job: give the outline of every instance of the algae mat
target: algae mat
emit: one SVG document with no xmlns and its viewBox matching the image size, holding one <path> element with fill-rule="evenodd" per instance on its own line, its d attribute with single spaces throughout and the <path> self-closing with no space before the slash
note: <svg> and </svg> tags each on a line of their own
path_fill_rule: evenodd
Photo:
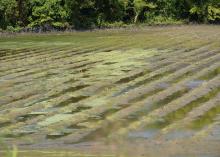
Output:
<svg viewBox="0 0 220 157">
<path fill-rule="evenodd" d="M 0 38 L 0 135 L 5 144 L 17 146 L 19 151 L 18 156 L 95 156 L 164 156 L 200 156 L 215 157 L 220 156 L 220 26 L 176 26 L 174 27 L 149 27 L 132 30 L 105 30 L 90 32 L 79 32 L 55 34 L 46 34 L 36 35 L 32 34 L 20 35 L 8 35 Z"/>
</svg>

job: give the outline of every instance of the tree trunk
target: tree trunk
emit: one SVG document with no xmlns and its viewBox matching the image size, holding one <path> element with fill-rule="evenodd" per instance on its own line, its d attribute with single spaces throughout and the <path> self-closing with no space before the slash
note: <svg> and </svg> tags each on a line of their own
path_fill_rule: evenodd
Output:
<svg viewBox="0 0 220 157">
<path fill-rule="evenodd" d="M 136 16 L 135 14 L 134 21 L 135 25 L 136 24 L 138 20 L 139 14 L 139 12 L 135 12 Z"/>
<path fill-rule="evenodd" d="M 24 15 L 25 17 L 24 12 L 24 5 L 25 1 L 24 3 L 25 0 L 18 0 L 17 3 L 18 11 L 18 15 L 19 17 L 18 18 L 22 25 L 24 25 L 25 21 L 25 19 Z"/>
</svg>

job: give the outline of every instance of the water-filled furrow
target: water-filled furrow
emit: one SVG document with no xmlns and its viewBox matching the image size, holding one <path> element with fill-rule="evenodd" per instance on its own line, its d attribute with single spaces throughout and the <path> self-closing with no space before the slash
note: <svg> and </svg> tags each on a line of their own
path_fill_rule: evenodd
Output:
<svg viewBox="0 0 220 157">
<path fill-rule="evenodd" d="M 117 93 L 113 96 L 118 96 L 126 92 L 128 92 L 128 91 L 133 89 L 141 85 L 151 81 L 155 79 L 161 78 L 159 77 L 166 75 L 161 72 L 160 73 L 155 75 L 156 76 L 152 76 L 152 78 L 148 78 L 137 83 L 133 85 L 121 90 L 122 91 Z M 170 61 L 164 63 L 169 63 L 164 65 L 163 64 L 158 66 L 158 65 L 159 64 L 155 63 L 157 66 L 152 69 L 156 70 L 159 69 L 164 66 L 166 67 L 167 66 L 169 67 L 170 65 L 173 66 L 171 65 L 176 63 L 172 61 L 173 62 L 168 62 Z M 167 75 L 171 73 L 168 71 L 168 67 L 167 69 L 167 73 L 165 70 L 165 72 Z M 129 82 L 129 77 L 127 77 L 123 79 L 125 79 L 125 80 Z M 207 56 L 207 58 L 210 57 L 212 56 Z M 137 79 L 136 78 L 135 76 L 134 79 L 131 80 Z M 199 49 L 198 49 L 199 51 L 201 50 Z M 131 78 L 133 78 L 132 75 Z M 200 58 L 203 59 L 205 58 Z M 150 72 L 149 74 L 151 74 Z"/>
<path fill-rule="evenodd" d="M 110 45 L 110 48 L 112 43 L 104 44 L 100 44 L 99 42 L 99 45 L 94 46 L 90 48 L 79 49 L 78 51 L 74 51 L 77 53 L 72 53 L 65 56 L 57 57 L 53 59 L 58 59 L 72 57 L 81 56 L 83 53 L 83 55 L 88 54 L 100 52 L 105 51 L 105 49 L 109 49 L 108 45 L 109 47 Z M 114 49 L 118 47 L 119 45 L 120 47 L 120 43 L 117 43 L 116 46 L 112 47 Z"/>
<path fill-rule="evenodd" d="M 74 74 L 80 73 L 78 74 L 80 74 L 86 70 L 90 69 L 89 68 L 88 66 L 86 69 L 79 69 L 79 71 L 75 71 L 75 73 Z M 31 87 L 31 84 L 27 85 L 30 87 Z M 70 82 L 72 81 L 70 80 L 69 80 Z M 68 83 L 67 81 L 66 83 Z M 64 77 L 64 76 L 63 75 L 63 77 Z M 75 80 L 75 79 L 74 78 L 74 80 Z M 33 83 L 33 85 L 34 85 L 34 84 Z M 25 89 L 25 86 L 24 87 Z M 45 90 L 45 92 L 46 92 L 46 91 Z"/>
<path fill-rule="evenodd" d="M 119 129 L 122 128 L 129 126 L 130 123 L 137 121 L 141 116 L 145 116 L 150 109 L 144 109 L 143 107 L 143 110 L 139 112 L 132 114 L 131 113 L 128 117 L 118 120 L 116 121 L 118 122 L 113 121 L 113 122 L 107 120 L 107 122 L 102 122 L 105 124 L 101 124 L 104 126 L 97 127 L 97 129 L 89 134 L 82 138 L 78 141 L 76 143 L 82 142 L 89 141 L 93 140 L 98 137 L 102 137 L 107 136 L 113 132 L 114 132 Z M 188 91 L 189 90 L 185 89 L 181 91 L 178 91 L 167 97 L 163 100 L 158 101 L 160 102 L 155 103 L 153 108 L 151 109 L 157 108 L 166 104 L 172 101 L 188 92 Z M 98 120 L 103 120 L 109 116 L 113 115 L 114 114 L 118 111 L 121 110 L 114 109 L 114 110 L 102 118 L 98 118 Z M 90 120 L 86 121 L 89 122 L 90 122 Z"/>
<path fill-rule="evenodd" d="M 195 120 L 193 121 L 189 124 L 188 125 L 187 127 L 191 129 L 199 130 L 215 122 L 215 118 L 220 114 L 220 106 L 218 101 L 218 104 L 210 109 L 205 113 L 199 117 Z"/>
<path fill-rule="evenodd" d="M 24 60 L 18 60 L 17 62 L 13 62 L 17 64 L 17 66 L 12 66 L 15 64 L 11 64 L 9 65 L 10 62 L 6 62 L 5 64 L 5 68 L 0 71 L 2 72 L 6 72 L 3 76 L 7 74 L 13 73 L 15 71 L 13 70 L 22 69 L 28 69 L 32 68 L 33 65 L 37 65 L 37 66 L 41 63 L 42 63 L 46 64 L 45 63 L 47 60 L 47 58 L 43 56 L 48 56 L 48 54 L 49 52 L 54 53 L 55 53 L 55 52 L 51 50 L 52 51 L 48 51 L 41 53 L 43 54 L 38 54 L 41 58 L 36 57 L 37 53 L 34 57 L 30 57 Z M 61 49 L 56 49 L 57 54 L 58 53 L 63 52 L 64 48 L 59 48 Z M 34 58 L 34 60 L 33 61 L 30 59 Z"/>
<path fill-rule="evenodd" d="M 178 88 L 175 90 L 172 89 L 171 91 L 171 89 L 167 90 L 166 91 L 168 95 L 168 96 L 172 94 L 172 93 L 170 94 L 168 94 L 172 91 L 174 93 L 176 91 L 178 91 Z M 143 105 L 138 105 L 133 107 L 138 109 L 137 110 L 135 109 L 138 113 L 138 111 L 142 106 L 143 108 L 144 103 Z M 200 72 L 200 73 L 195 76 L 195 77 L 199 76 L 205 72 L 206 74 L 207 70 L 206 68 L 205 70 Z M 62 125 L 68 125 L 69 123 L 72 124 L 67 120 L 65 124 Z M 112 105 L 111 107 L 109 106 L 110 107 L 105 109 L 108 110 L 110 108 L 112 108 Z M 209 69 L 211 68 L 213 67 L 209 67 Z M 157 95 L 160 97 L 162 96 Z M 155 100 L 157 100 L 156 97 Z M 104 109 L 103 113 L 105 111 Z M 59 125 L 59 124 L 60 123 L 56 124 Z M 180 84 L 182 84 L 181 82 Z M 160 100 L 159 98 L 158 100 Z"/>
<path fill-rule="evenodd" d="M 0 105 L 3 106 L 13 102 L 16 102 L 21 100 L 26 99 L 32 96 L 37 95 L 39 91 L 33 91 L 29 92 L 25 92 L 21 94 L 10 96 L 1 97 L 2 100 L 0 101 Z"/>
<path fill-rule="evenodd" d="M 69 87 L 60 91 L 57 91 L 55 94 L 54 92 L 51 94 L 47 93 L 46 96 L 42 97 L 44 98 L 39 99 L 35 102 L 29 103 L 28 106 L 31 106 L 36 104 L 37 105 L 39 103 L 49 101 L 52 99 L 53 99 L 68 93 L 72 93 L 80 90 L 85 88 L 89 86 L 90 85 L 78 85 L 70 87 Z"/>
<path fill-rule="evenodd" d="M 199 107 L 194 108 L 189 112 L 187 113 L 183 119 L 179 120 L 176 121 L 167 126 L 160 131 L 160 134 L 158 134 L 158 137 L 165 136 L 173 131 L 178 128 L 180 130 L 182 129 L 189 130 L 193 129 L 198 130 L 202 129 L 202 128 L 211 124 L 214 122 L 214 117 L 218 114 L 219 110 L 218 111 L 220 100 L 220 92 L 213 98 L 212 98 L 208 101 L 199 105 Z M 159 128 L 158 126 L 157 128 Z M 218 110 L 215 110 L 216 109 Z"/>
<path fill-rule="evenodd" d="M 145 79 L 135 83 L 132 85 L 123 89 L 119 92 L 118 92 L 112 96 L 115 96 L 113 97 L 117 96 L 117 97 L 132 90 L 134 90 L 134 89 L 139 87 L 150 83 L 154 81 L 159 80 L 162 78 L 172 74 L 173 73 L 183 68 L 185 68 L 190 65 L 180 64 L 175 66 L 171 66 L 170 68 L 165 68 L 165 70 L 157 73 L 153 74 L 152 76 L 150 75 L 151 73 L 148 74 L 151 76 L 149 76 Z"/>
<path fill-rule="evenodd" d="M 60 47 L 56 48 L 52 47 L 54 48 L 50 48 L 42 49 L 40 48 L 34 52 L 29 55 L 25 54 L 19 56 L 6 59 L 2 60 L 2 63 L 18 62 L 19 62 L 23 60 L 27 60 L 27 59 L 39 56 L 45 56 L 49 55 L 47 54 L 48 53 L 51 54 L 49 53 L 53 53 L 57 51 L 58 50 L 63 50 L 67 48 L 68 47 Z M 46 52 L 45 54 L 46 51 L 47 53 Z"/>
<path fill-rule="evenodd" d="M 78 52 L 76 51 L 83 49 L 83 48 L 87 49 L 85 48 L 90 48 L 95 47 L 94 45 L 78 46 L 73 47 L 73 45 L 68 45 L 66 46 L 60 46 L 56 48 L 53 47 L 49 48 L 44 49 L 46 50 L 41 50 L 41 46 L 40 48 L 39 46 L 40 50 L 36 52 L 38 53 L 33 54 L 32 58 L 33 57 L 40 57 L 41 55 L 43 56 L 47 56 L 51 54 L 55 54 L 57 55 L 57 53 L 55 53 L 56 51 L 60 49 L 61 50 L 66 50 L 68 52 Z M 48 53 L 45 53 L 46 52 Z"/>
<path fill-rule="evenodd" d="M 154 86 L 158 88 L 159 92 L 160 91 L 168 87 L 173 84 L 180 82 L 182 80 L 186 79 L 188 76 L 188 78 L 193 75 L 197 72 L 203 69 L 203 68 L 212 67 L 212 63 L 213 65 L 216 61 L 217 63 L 219 62 L 214 59 L 216 58 L 210 57 L 212 58 L 203 59 L 205 60 L 196 66 L 192 65 L 187 67 L 183 69 L 181 69 L 172 74 L 169 78 L 164 80 L 159 80 L 161 81 Z M 207 72 L 209 73 L 212 73 L 217 68 L 218 68 L 218 65 L 216 64 L 217 66 L 213 66 L 213 69 L 211 69 Z M 138 100 L 138 97 L 142 98 L 146 98 L 145 97 L 144 95 L 148 96 L 148 93 L 145 94 L 141 95 L 140 95 L 136 98 L 134 98 L 134 100 Z M 215 76 L 217 76 L 217 74 L 212 77 L 211 75 L 209 76 L 207 80 L 211 79 Z M 207 74 L 205 74 L 203 75 L 197 79 L 197 80 L 201 80 L 200 78 L 203 76 L 207 76 Z M 127 93 L 129 91 L 124 91 L 124 93 Z M 196 80 L 194 81 L 196 84 Z M 130 86 L 129 90 L 131 88 Z M 204 65 L 205 62 L 205 67 Z"/>
<path fill-rule="evenodd" d="M 38 67 L 38 69 L 34 70 L 33 69 L 29 69 L 30 72 L 26 71 L 22 73 L 18 74 L 20 75 L 17 74 L 17 76 L 11 77 L 10 78 L 11 80 L 12 78 L 15 83 L 13 84 L 16 85 L 16 80 L 18 80 L 18 82 L 24 78 L 26 79 L 24 80 L 27 80 L 29 76 L 30 76 L 33 81 L 36 80 L 35 76 L 36 74 L 38 79 L 39 78 L 38 75 L 43 73 L 46 72 L 44 75 L 40 76 L 40 78 L 46 78 L 50 75 L 52 75 L 52 76 L 56 74 L 57 73 L 51 73 L 48 71 L 52 70 L 56 70 L 56 72 L 59 68 L 61 71 L 66 71 L 66 70 L 70 72 L 71 73 L 70 69 L 72 70 L 76 70 L 84 66 L 92 65 L 97 63 L 101 63 L 103 61 L 89 62 L 86 61 L 86 63 L 82 63 L 82 64 L 78 62 L 77 64 L 76 62 L 76 66 L 74 62 L 72 67 L 71 68 L 71 64 L 63 66 L 62 65 L 59 67 L 56 64 L 52 66 L 48 67 L 47 66 L 42 68 Z M 8 76 L 7 76 L 8 78 L 10 77 Z M 19 84 L 21 83 L 17 83 Z M 78 65 L 79 64 L 81 65 Z"/>
<path fill-rule="evenodd" d="M 137 78 L 145 75 L 149 73 L 150 72 L 147 68 L 147 70 L 144 70 L 134 75 L 123 78 L 116 82 L 115 84 L 118 84 L 127 83 Z"/>
<path fill-rule="evenodd" d="M 207 75 L 204 75 L 198 78 L 201 80 L 210 80 L 208 79 L 213 78 L 219 75 L 220 73 L 220 67 L 216 67 L 218 68 L 215 68 L 211 70 L 210 71 Z"/>
<path fill-rule="evenodd" d="M 170 113 L 163 118 L 163 121 L 160 122 L 160 126 L 163 127 L 165 127 L 170 124 L 185 117 L 185 115 L 193 109 L 208 101 L 216 96 L 220 91 L 220 87 L 217 88 L 212 90 L 207 94 L 193 101 L 188 104 L 187 104 L 183 107 L 175 111 Z"/>
<path fill-rule="evenodd" d="M 199 71 L 214 64 L 219 62 L 220 58 L 220 56 L 216 56 L 218 57 L 211 58 L 209 59 L 209 57 L 205 58 L 209 60 L 208 62 L 206 63 L 202 63 L 201 65 L 201 62 L 196 66 L 189 71 L 188 71 L 181 76 L 177 76 L 175 80 L 169 82 L 172 83 L 177 83 L 184 79 L 184 78 L 192 76 Z M 207 80 L 215 77 L 216 75 L 217 77 L 218 72 L 215 71 L 219 68 L 217 67 L 215 67 L 213 71 L 213 69 L 211 69 L 208 75 L 206 74 L 198 78 L 198 80 Z"/>
<path fill-rule="evenodd" d="M 67 89 L 61 89 L 63 90 L 59 93 L 55 92 L 51 92 L 50 94 L 44 94 L 43 98 L 38 98 L 31 102 L 24 105 L 23 104 L 24 110 L 22 111 L 28 112 L 36 110 L 38 110 L 43 107 L 44 107 L 45 111 L 47 108 L 46 109 L 44 105 L 49 103 L 47 102 L 49 102 L 53 104 L 52 106 L 53 106 L 61 104 L 60 106 L 66 106 L 63 104 L 71 103 L 75 103 L 86 98 L 86 96 L 80 96 L 82 95 L 75 97 L 69 97 L 62 99 L 59 100 L 59 98 L 63 96 L 64 94 L 76 92 L 82 89 L 87 87 L 89 85 L 84 85 L 78 84 L 78 85 L 66 88 Z M 15 116 L 22 114 L 18 112 L 17 114 L 12 114 Z M 7 115 L 8 114 L 4 115 L 7 116 Z M 54 98 L 54 102 L 53 100 Z"/>
<path fill-rule="evenodd" d="M 49 59 L 53 57 L 58 55 L 62 55 L 66 53 L 69 53 L 71 48 L 72 47 L 62 47 L 58 48 L 54 49 L 56 48 L 54 48 L 47 51 L 42 51 L 39 53 L 34 54 L 34 56 L 28 57 L 29 58 L 25 59 L 25 63 L 20 65 L 19 63 L 20 63 L 24 60 L 20 60 L 17 62 L 18 66 L 17 65 L 16 69 L 19 68 L 23 68 L 27 67 L 28 68 L 32 68 L 32 66 L 35 67 L 33 66 L 37 66 L 41 63 L 45 63 L 44 64 L 47 62 L 48 64 Z M 15 69 L 15 67 L 11 67 L 9 65 L 7 69 L 4 70 L 6 71 Z M 33 61 L 30 59 L 34 59 Z"/>
<path fill-rule="evenodd" d="M 209 43 L 201 44 L 201 46 L 189 48 L 175 48 L 179 46 L 177 45 L 176 44 L 173 48 L 169 47 L 170 51 L 160 54 L 160 55 L 149 58 L 148 60 L 153 63 L 159 63 L 159 65 L 155 64 L 157 66 L 159 66 L 162 61 L 163 61 L 163 62 L 169 58 L 173 58 L 177 56 L 175 55 L 182 54 L 180 55 L 184 54 L 184 55 L 188 53 L 189 52 L 193 51 L 193 52 L 195 51 L 201 53 L 199 52 L 203 52 L 208 51 L 208 50 L 211 45 L 210 41 Z M 163 63 L 161 64 L 167 64 L 165 63 L 167 62 Z M 195 54 L 197 54 L 196 52 Z"/>
<path fill-rule="evenodd" d="M 178 91 L 167 97 L 164 98 L 166 99 L 161 99 L 163 100 L 157 102 L 159 106 L 154 105 L 149 108 L 150 106 L 147 107 L 146 110 L 143 109 L 138 112 L 134 112 L 133 110 L 133 113 L 129 114 L 129 116 L 126 118 L 125 116 L 124 119 L 122 119 L 122 123 L 118 126 L 121 126 L 118 128 L 122 128 L 125 127 L 126 124 L 126 121 L 129 123 L 128 124 L 133 120 L 138 121 L 138 120 L 140 117 L 141 116 L 146 115 L 146 114 L 152 112 L 150 111 L 154 110 L 159 107 L 160 109 L 160 106 L 164 106 L 165 105 L 164 102 L 166 103 L 167 101 L 168 103 L 172 102 L 172 101 L 177 99 L 179 95 L 180 97 L 186 93 L 188 93 L 188 92 L 187 88 L 186 90 L 180 91 Z M 206 95 L 205 96 L 200 98 L 201 99 L 196 99 L 195 102 L 190 102 L 193 104 L 200 104 L 201 102 L 205 102 L 209 100 L 211 95 L 211 98 L 216 95 L 219 91 L 219 88 L 217 88 L 217 89 L 210 92 Z M 116 129 L 115 126 L 110 132 Z M 187 109 L 191 107 L 192 107 L 190 104 L 188 107 Z M 139 117 L 139 112 L 140 114 L 141 112 L 140 116 Z M 130 119 L 132 118 L 133 119 L 131 121 Z M 109 123 L 108 126 L 111 126 Z M 135 114 L 135 116 L 131 116 L 133 115 Z M 165 125 L 161 125 L 161 127 L 163 126 Z M 128 117 L 132 117 L 131 118 L 129 118 Z M 127 120 L 125 121 L 125 120 L 125 118 Z M 162 122 L 160 121 L 159 121 L 160 123 Z M 112 125 L 114 125 L 113 122 Z M 108 128 L 107 130 L 109 130 Z"/>
<path fill-rule="evenodd" d="M 38 47 L 37 49 L 37 47 L 34 49 L 26 49 L 25 51 L 21 51 L 22 53 L 15 54 L 12 56 L 13 55 L 2 58 L 0 58 L 0 60 L 7 61 L 13 61 L 21 59 L 26 56 L 26 57 L 30 57 L 32 55 L 39 54 L 37 53 L 42 53 L 42 51 L 55 50 L 54 46 L 53 48 L 44 48 Z"/>
<path fill-rule="evenodd" d="M 74 92 L 81 89 L 85 88 L 89 85 L 77 85 L 75 86 L 66 88 L 66 89 L 61 88 L 61 91 L 58 91 L 57 90 L 55 85 L 54 89 L 55 87 L 55 90 L 53 90 L 58 92 L 55 92 L 51 91 L 53 92 L 47 91 L 50 89 L 45 90 L 43 86 L 39 86 L 41 87 L 36 89 L 38 90 L 44 90 L 44 95 L 42 99 L 44 99 L 41 101 L 46 101 L 44 100 L 46 95 L 46 99 L 49 100 L 53 98 L 55 98 L 61 95 L 65 94 L 69 92 Z M 27 90 L 23 89 L 25 90 L 23 92 L 27 91 L 27 93 L 31 91 Z M 65 83 L 65 81 L 63 82 L 61 82 L 61 84 Z M 29 87 L 31 87 L 31 84 L 29 84 Z M 41 102 L 39 101 L 41 100 L 37 101 L 37 103 Z M 60 86 L 59 83 L 57 86 Z M 19 94 L 18 92 L 17 94 Z"/>
<path fill-rule="evenodd" d="M 8 49 L 3 52 L 0 53 L 0 60 L 4 60 L 4 59 L 16 57 L 22 55 L 26 53 L 28 54 L 33 51 L 34 52 L 38 50 L 38 47 L 29 47 L 31 48 L 27 48 L 17 49 L 19 50 L 15 49 Z"/>
<path fill-rule="evenodd" d="M 65 89 L 60 92 L 56 94 L 54 94 L 48 97 L 48 100 L 54 98 L 58 97 L 67 93 L 72 93 L 85 88 L 89 86 L 90 85 L 79 85 L 71 87 L 70 87 L 66 89 Z"/>
<path fill-rule="evenodd" d="M 177 49 L 178 45 L 173 46 L 175 47 L 170 47 L 168 48 L 172 50 L 170 52 L 169 50 L 167 54 L 167 52 L 151 58 L 148 60 L 151 61 L 153 63 L 157 63 L 157 64 L 159 63 L 160 65 L 160 62 L 164 62 L 165 60 L 174 58 L 179 54 L 181 54 L 181 57 L 185 58 L 184 57 L 188 52 L 190 55 L 190 52 L 196 52 L 191 55 L 195 55 L 193 54 L 198 55 L 196 54 L 204 52 L 208 51 L 208 50 L 211 45 L 210 41 L 209 43 L 201 44 L 200 48 L 199 46 L 190 48 L 178 48 Z"/>
<path fill-rule="evenodd" d="M 85 99 L 89 97 L 87 96 L 78 96 L 76 97 L 72 97 L 62 102 L 55 106 L 56 107 L 61 107 L 68 106 L 70 104 L 80 102 L 80 101 Z"/>
<path fill-rule="evenodd" d="M 116 122 L 111 122 L 107 120 L 107 122 L 103 121 L 102 126 L 96 126 L 98 127 L 94 130 L 96 131 L 92 131 L 81 138 L 75 142 L 73 143 L 76 143 L 94 140 L 97 138 L 106 136 L 112 132 L 122 127 L 122 128 L 127 126 L 132 122 L 138 120 L 138 116 L 143 116 L 147 113 L 146 112 L 144 109 L 142 112 L 137 113 L 133 115 L 129 115 L 127 118 L 119 120 Z M 100 124 L 98 122 L 102 120 L 102 121 L 106 119 L 109 115 L 110 116 L 118 111 L 122 109 L 123 108 L 113 108 L 109 110 L 108 110 L 100 115 L 95 116 L 87 121 L 86 120 L 87 124 L 89 122 L 93 123 L 94 122 L 98 124 L 96 125 Z M 188 92 L 188 89 L 185 89 L 181 91 L 178 91 L 169 96 L 163 100 L 160 101 L 155 104 L 155 108 L 170 102 L 175 99 L 182 96 L 184 94 Z"/>
<path fill-rule="evenodd" d="M 160 129 L 166 126 L 166 121 L 162 118 L 165 117 L 167 116 L 165 115 L 169 115 L 169 112 L 165 112 L 168 111 L 168 106 L 170 106 L 170 111 L 172 107 L 169 105 L 175 102 L 179 102 L 179 105 L 183 102 L 177 99 L 182 99 L 182 97 L 178 98 L 172 102 L 166 105 L 165 108 L 158 108 L 160 109 L 158 110 L 162 112 L 157 112 L 158 109 L 150 112 L 150 115 L 145 115 L 144 117 L 140 117 L 138 120 L 133 123 L 131 123 L 129 127 L 120 129 L 117 133 L 118 135 L 117 134 L 116 138 L 119 134 L 120 136 L 126 134 L 130 131 L 135 130 L 146 130 L 153 127 L 153 128 L 157 128 Z M 197 101 L 197 102 L 195 102 L 196 100 L 197 99 L 191 100 L 189 101 L 189 105 L 191 102 L 194 103 L 198 103 L 199 100 L 200 101 L 206 102 L 209 100 L 218 93 L 219 87 L 214 91 L 211 91 L 207 93 L 201 95 Z M 185 95 L 190 95 L 191 97 L 191 94 L 185 94 L 183 97 L 183 98 L 188 96 Z M 209 96 L 211 95 L 211 98 L 208 98 L 206 96 L 210 97 Z M 175 114 L 178 118 L 179 116 Z M 115 136 L 113 133 L 112 136 Z M 163 112 L 163 114 L 159 114 Z M 215 81 L 217 81 L 216 78 Z M 187 99 L 188 98 L 184 99 L 187 100 Z M 186 105 L 185 103 L 184 107 Z M 182 117 L 181 114 L 180 117 Z M 203 88 L 205 87 L 200 87 Z M 171 111 L 170 113 L 172 113 Z"/>
<path fill-rule="evenodd" d="M 4 123 L 1 133 L 5 131 L 7 137 L 29 137 L 33 136 L 37 144 L 40 139 L 43 143 L 48 141 L 52 143 L 52 138 L 56 142 L 64 139 L 75 142 L 83 142 L 107 137 L 124 128 L 125 132 L 131 128 L 135 128 L 136 124 L 147 125 L 151 124 L 155 126 L 163 122 L 163 118 L 186 105 L 186 101 L 192 102 L 211 91 L 208 87 L 215 89 L 216 87 L 208 80 L 213 79 L 213 83 L 218 84 L 217 78 L 219 74 L 219 70 L 217 64 L 219 60 L 217 54 L 213 50 L 214 46 L 209 48 L 206 44 L 211 40 L 211 35 L 207 34 L 207 40 L 199 41 L 198 34 L 188 33 L 189 37 L 185 36 L 185 31 L 178 34 L 173 33 L 165 40 L 152 39 L 148 36 L 148 40 L 141 34 L 141 40 L 136 41 L 132 39 L 124 39 L 121 43 L 128 41 L 138 46 L 168 48 L 175 45 L 178 52 L 169 51 L 169 58 L 161 52 L 150 61 L 145 60 L 152 65 L 136 71 L 135 66 L 121 69 L 122 76 L 112 74 L 112 75 L 101 76 L 103 71 L 102 70 L 92 73 L 92 70 L 101 67 L 105 62 L 95 63 L 97 58 L 88 58 L 95 53 L 111 53 L 113 47 L 108 47 L 96 50 L 82 49 L 70 55 L 69 52 L 62 53 L 52 57 L 53 53 L 44 56 L 45 60 L 41 60 L 39 68 L 36 61 L 30 68 L 30 71 L 25 71 L 24 65 L 28 66 L 33 63 L 21 65 L 27 56 L 34 58 L 41 58 L 30 54 L 26 56 L 22 53 L 16 56 L 22 60 L 13 62 L 21 68 L 12 70 L 13 66 L 9 65 L 5 65 L 5 70 L 11 68 L 11 76 L 26 74 L 29 74 L 6 81 L 10 76 L 1 78 L 6 80 L 5 85 L 0 85 L 6 92 L 10 92 L 10 83 L 17 82 L 11 89 L 16 93 L 20 93 L 19 86 L 21 91 L 25 90 L 26 86 L 33 90 L 38 89 L 37 85 L 42 86 L 41 80 L 46 84 L 45 89 L 42 93 L 20 100 L 7 104 L 13 106 L 12 112 L 8 110 L 1 111 L 0 114 L 6 118 L 11 116 L 14 121 L 8 123 Z M 209 113 L 202 115 L 213 115 L 207 121 L 211 123 L 219 109 L 210 108 Z M 93 83 L 102 85 L 101 81 L 106 81 L 102 84 L 107 84 L 107 88 L 101 88 L 99 92 L 95 93 L 95 84 L 93 88 Z M 165 128 L 185 118 L 188 113 L 198 108 L 200 104 L 187 112 L 183 117 L 172 122 L 164 127 Z M 88 61 L 71 64 L 76 57 L 78 61 L 86 56 Z M 47 69 L 41 72 L 32 74 L 41 68 L 41 65 L 45 65 Z M 92 87 L 82 87 L 83 90 L 75 88 L 77 86 L 88 84 Z M 125 91 L 114 98 L 110 95 L 123 90 Z M 119 47 L 116 49 L 126 50 L 130 48 L 127 45 Z M 117 68 L 113 58 L 108 65 Z M 147 81 L 135 88 L 131 88 L 143 80 Z M 213 97 L 203 102 L 196 102 L 204 104 L 213 99 Z M 151 115 L 155 120 L 148 120 Z M 36 102 L 34 105 L 28 105 L 31 102 Z M 42 98 L 42 102 L 37 103 L 40 98 Z M 152 36 L 157 37 L 158 35 L 152 33 Z M 150 43 L 143 44 L 144 40 Z M 190 52 L 183 53 L 186 49 Z M 163 34 L 169 35 L 169 31 Z M 125 75 L 129 70 L 129 76 Z M 96 107 L 96 103 L 102 104 Z M 158 116 L 161 121 L 157 121 Z M 51 64 L 55 66 L 46 66 Z M 191 97 L 189 93 L 194 94 Z M 178 51 L 178 47 L 182 49 Z M 23 80 L 27 77 L 27 81 Z M 54 83 L 54 87 L 50 85 Z M 41 113 L 44 109 L 45 113 Z M 0 94 L 1 97 L 5 95 Z M 103 58 L 107 56 L 103 55 Z M 207 124 L 201 126 L 207 126 Z"/>
<path fill-rule="evenodd" d="M 61 57 L 58 57 L 57 59 L 59 58 L 59 60 L 63 60 L 64 58 Z M 102 51 L 102 49 L 99 49 L 99 48 L 95 47 L 95 49 L 98 49 L 98 51 Z M 68 55 L 68 54 L 66 55 L 67 56 L 67 59 L 71 54 Z M 115 46 L 115 48 L 118 48 L 118 46 Z M 50 59 L 52 61 L 54 62 L 54 60 Z M 104 47 L 104 50 L 106 47 Z M 90 52 L 89 50 L 88 52 Z M 29 69 L 30 67 L 28 67 Z M 34 65 L 35 65 L 36 63 Z M 48 61 L 47 61 L 48 62 Z M 49 64 L 49 63 L 48 63 Z"/>
<path fill-rule="evenodd" d="M 70 48 L 68 47 L 61 48 L 59 49 L 55 49 L 56 51 L 52 51 L 52 50 L 46 53 L 44 51 L 40 53 L 43 53 L 38 56 L 35 56 L 34 58 L 36 62 L 31 62 L 31 63 L 26 65 L 27 66 L 30 68 L 30 66 L 37 65 L 39 65 L 41 63 L 45 63 L 46 60 L 48 64 L 49 62 L 47 61 L 51 61 L 54 62 L 53 57 L 57 58 L 55 57 L 58 55 L 59 56 L 67 56 L 73 53 L 74 52 L 76 52 L 87 48 L 85 47 L 79 47 L 81 46 L 78 47 L 73 50 L 72 51 L 70 46 Z M 92 45 L 92 46 L 91 45 L 87 46 L 89 50 L 90 47 L 91 48 L 95 48 L 98 46 L 96 45 L 97 46 Z M 25 67 L 25 65 L 22 65 L 21 67 Z M 55 52 L 57 52 L 57 51 L 60 52 L 55 54 Z M 61 57 L 57 57 L 58 58 L 63 58 Z M 61 51 L 61 55 L 60 53 Z M 12 68 L 14 68 L 13 66 Z M 7 70 L 9 70 L 8 68 Z"/>
<path fill-rule="evenodd" d="M 197 62 L 201 60 L 202 59 L 204 59 L 208 57 L 214 56 L 218 54 L 219 50 L 213 50 L 215 51 L 205 52 L 207 53 L 202 53 L 196 56 L 193 56 L 191 59 L 191 57 L 188 59 L 185 60 L 188 62 L 196 62 L 197 60 Z"/>
</svg>

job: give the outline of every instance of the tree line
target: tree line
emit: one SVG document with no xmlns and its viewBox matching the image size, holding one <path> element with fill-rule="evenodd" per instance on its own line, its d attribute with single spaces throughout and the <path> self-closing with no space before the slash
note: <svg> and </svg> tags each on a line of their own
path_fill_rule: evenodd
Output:
<svg viewBox="0 0 220 157">
<path fill-rule="evenodd" d="M 101 27 L 122 26 L 131 24 L 142 23 L 154 24 L 183 23 L 191 22 L 202 23 L 220 23 L 220 0 L 0 0 L 0 29 L 5 30 L 36 29 L 54 29 L 63 30 L 71 28 L 76 29 L 84 29 Z"/>
</svg>

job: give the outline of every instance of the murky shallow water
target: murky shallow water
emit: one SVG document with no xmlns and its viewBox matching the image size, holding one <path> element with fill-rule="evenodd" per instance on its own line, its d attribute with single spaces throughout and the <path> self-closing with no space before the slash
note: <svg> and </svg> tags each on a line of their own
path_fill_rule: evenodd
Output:
<svg viewBox="0 0 220 157">
<path fill-rule="evenodd" d="M 47 36 L 43 37 L 30 37 L 31 43 L 25 37 L 2 40 L 0 44 L 0 89 L 0 134 L 9 145 L 16 144 L 20 150 L 47 150 L 48 152 L 37 152 L 33 153 L 23 152 L 27 156 L 82 156 L 83 152 L 87 156 L 102 156 L 106 154 L 112 156 L 149 156 L 156 157 L 185 156 L 202 156 L 213 157 L 219 153 L 219 116 L 220 112 L 219 105 L 220 65 L 218 29 L 212 27 L 203 29 L 191 27 L 190 32 L 185 28 L 174 30 L 169 27 L 157 30 L 153 33 L 146 30 L 133 32 L 114 32 L 104 33 L 84 32 L 72 35 Z M 54 152 L 54 149 L 62 151 L 67 148 L 69 155 L 62 152 Z"/>
</svg>

